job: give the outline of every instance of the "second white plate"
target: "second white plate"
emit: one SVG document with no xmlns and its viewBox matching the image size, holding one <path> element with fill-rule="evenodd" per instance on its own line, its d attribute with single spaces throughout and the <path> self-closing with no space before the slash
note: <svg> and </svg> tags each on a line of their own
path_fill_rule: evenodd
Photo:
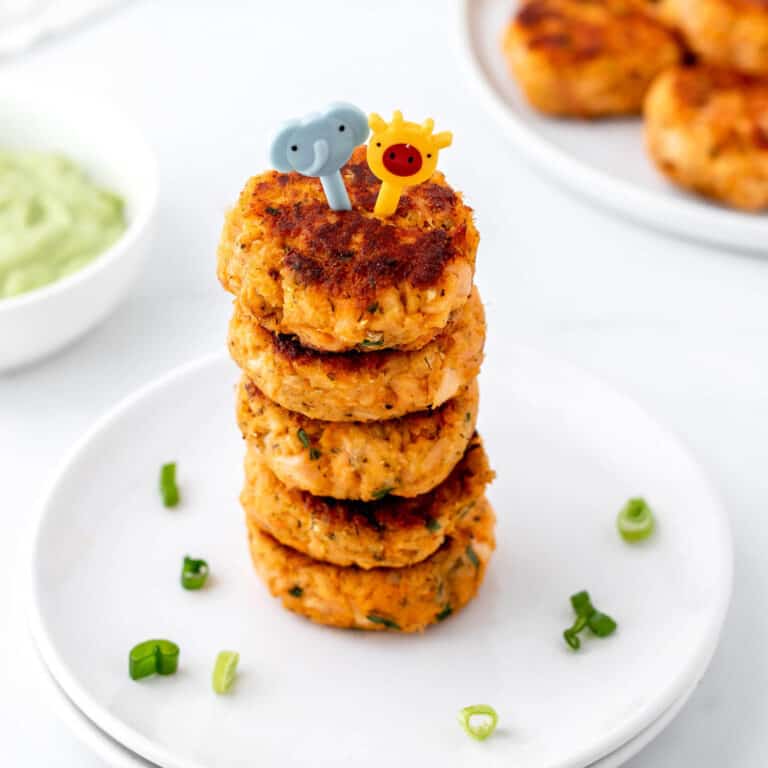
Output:
<svg viewBox="0 0 768 768">
<path fill-rule="evenodd" d="M 715 205 L 672 186 L 656 170 L 645 152 L 640 119 L 597 121 L 558 120 L 541 115 L 528 106 L 508 71 L 500 49 L 502 32 L 516 5 L 516 0 L 457 0 L 459 33 L 469 77 L 487 108 L 499 122 L 512 142 L 544 171 L 579 195 L 585 195 L 600 205 L 651 227 L 704 242 L 765 253 L 768 236 L 768 216 L 740 212 Z"/>
<path fill-rule="evenodd" d="M 50 671 L 81 711 L 106 733 L 149 760 L 171 768 L 233 768 L 246 765 L 327 765 L 364 760 L 373 768 L 389 768 L 394 762 L 534 768 L 580 768 L 623 746 L 662 715 L 698 680 L 716 644 L 731 586 L 731 542 L 726 518 L 701 471 L 677 442 L 630 401 L 582 373 L 508 344 L 501 355 L 490 350 L 482 379 L 481 429 L 498 476 L 490 495 L 498 514 L 498 548 L 480 596 L 463 612 L 422 636 L 375 635 L 321 628 L 285 612 L 251 573 L 238 499 L 243 448 L 232 415 L 234 368 L 221 357 L 180 370 L 132 397 L 100 422 L 79 444 L 58 475 L 42 510 L 33 546 L 31 594 L 33 632 Z M 563 644 L 561 631 L 573 620 L 567 596 L 584 587 L 620 624 L 610 639 L 589 638 L 576 655 Z M 127 652 L 135 642 L 154 636 L 169 637 L 182 645 L 182 665 L 176 677 L 132 682 L 127 675 Z M 625 545 L 614 528 L 615 511 L 628 496 L 641 493 L 651 499 L 661 524 L 653 539 L 641 546 Z M 501 714 L 501 730 L 483 745 L 469 740 L 454 721 L 459 707 L 478 702 L 492 703 Z M 216 697 L 210 689 L 210 670 L 216 653 L 225 647 L 241 651 L 243 669 L 232 696 Z M 212 567 L 211 585 L 200 593 L 184 592 L 177 583 L 183 554 L 207 557 Z M 156 488 L 158 467 L 169 459 L 177 459 L 184 503 L 173 511 L 160 506 Z"/>
</svg>

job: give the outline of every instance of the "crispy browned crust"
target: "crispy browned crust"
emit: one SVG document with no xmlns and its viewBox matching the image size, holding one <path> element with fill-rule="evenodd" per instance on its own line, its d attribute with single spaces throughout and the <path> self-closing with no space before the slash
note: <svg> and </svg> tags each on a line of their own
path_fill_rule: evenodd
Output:
<svg viewBox="0 0 768 768">
<path fill-rule="evenodd" d="M 738 69 L 755 74 L 768 75 L 768 2 L 764 0 L 664 0 L 667 19 L 682 31 L 690 48 L 708 64 Z"/>
<path fill-rule="evenodd" d="M 466 390 L 437 409 L 378 422 L 330 422 L 311 419 L 282 407 L 269 399 L 244 376 L 238 389 L 237 418 L 243 435 L 257 447 L 269 468 L 283 484 L 320 496 L 371 501 L 382 487 L 391 488 L 394 496 L 412 497 L 425 493 L 443 481 L 463 455 L 475 429 L 478 406 L 478 385 L 473 381 Z"/>
<path fill-rule="evenodd" d="M 531 104 L 541 111 L 559 116 L 594 117 L 639 113 L 646 90 L 657 73 L 681 60 L 682 50 L 675 35 L 650 16 L 637 0 L 613 0 L 609 2 L 585 2 L 581 0 L 526 0 L 506 29 L 502 46 L 511 71 Z"/>
<path fill-rule="evenodd" d="M 464 389 L 479 374 L 485 337 L 485 322 L 482 303 L 475 288 L 469 301 L 454 316 L 448 326 L 437 338 L 419 351 L 384 350 L 374 354 L 348 353 L 322 353 L 301 346 L 295 338 L 276 336 L 263 329 L 237 307 L 230 325 L 229 346 L 232 357 L 254 384 L 271 399 L 288 409 L 323 421 L 370 421 L 394 418 L 410 413 L 438 407 Z"/>
<path fill-rule="evenodd" d="M 438 172 L 428 182 L 406 190 L 393 217 L 382 219 L 372 215 L 379 184 L 367 166 L 364 147 L 357 148 L 342 172 L 354 208 L 350 211 L 333 211 L 329 208 L 318 179 L 273 171 L 251 178 L 226 220 L 219 249 L 218 275 L 224 287 L 239 298 L 244 310 L 273 332 L 296 334 L 304 345 L 327 351 L 340 351 L 358 347 L 367 352 L 389 347 L 416 348 L 434 337 L 469 296 L 478 241 L 471 210 Z"/>
<path fill-rule="evenodd" d="M 280 542 L 316 559 L 342 566 L 355 565 L 367 569 L 383 566 L 402 567 L 423 560 L 439 548 L 445 538 L 482 495 L 494 476 L 479 437 L 474 436 L 464 455 L 445 480 L 431 491 L 410 499 L 389 495 L 378 500 L 366 502 L 314 496 L 305 491 L 287 488 L 274 476 L 255 445 L 249 445 L 245 463 L 246 482 L 240 499 L 248 517 Z M 382 487 L 379 493 L 384 493 L 389 489 Z"/>
<path fill-rule="evenodd" d="M 495 517 L 488 501 L 483 497 L 439 549 L 429 558 L 415 565 L 398 569 L 379 568 L 368 570 L 319 562 L 281 544 L 268 534 L 262 532 L 252 520 L 248 520 L 249 543 L 254 566 L 274 596 L 281 598 L 285 607 L 318 623 L 337 627 L 410 632 L 420 631 L 455 614 L 475 596 L 482 582 L 495 545 L 494 532 Z"/>
<path fill-rule="evenodd" d="M 675 183 L 705 196 L 743 210 L 756 211 L 768 208 L 768 78 L 756 77 L 714 67 L 700 65 L 695 67 L 670 69 L 658 78 L 648 95 L 645 107 L 645 131 L 648 150 L 660 170 Z"/>
</svg>

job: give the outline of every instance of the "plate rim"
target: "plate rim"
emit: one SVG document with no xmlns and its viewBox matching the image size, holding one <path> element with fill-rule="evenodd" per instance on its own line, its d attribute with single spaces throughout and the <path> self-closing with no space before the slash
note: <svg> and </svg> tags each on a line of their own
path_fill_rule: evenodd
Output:
<svg viewBox="0 0 768 768">
<path fill-rule="evenodd" d="M 688 241 L 706 245 L 712 248 L 725 247 L 765 255 L 765 239 L 768 235 L 768 214 L 751 214 L 730 209 L 692 197 L 663 197 L 628 181 L 614 177 L 573 156 L 537 134 L 515 115 L 487 76 L 480 56 L 473 42 L 473 10 L 489 0 L 455 0 L 455 40 L 464 74 L 487 112 L 491 113 L 502 132 L 522 155 L 573 196 L 634 224 Z"/>
<path fill-rule="evenodd" d="M 196 760 L 182 759 L 129 726 L 92 698 L 70 671 L 45 630 L 45 624 L 36 596 L 37 547 L 49 507 L 55 497 L 54 491 L 83 451 L 94 438 L 139 401 L 198 370 L 228 362 L 228 355 L 223 351 L 206 355 L 176 367 L 143 385 L 114 404 L 85 431 L 66 454 L 45 486 L 36 510 L 32 515 L 26 539 L 25 598 L 30 631 L 38 651 L 52 677 L 77 708 L 95 725 L 128 749 L 154 764 L 168 768 L 206 768 Z M 610 393 L 644 418 L 692 464 L 718 513 L 716 518 L 721 530 L 721 550 L 723 554 L 724 576 L 708 635 L 709 639 L 688 662 L 685 676 L 661 698 L 646 706 L 641 716 L 635 718 L 636 728 L 613 729 L 611 741 L 603 741 L 601 747 L 583 749 L 568 759 L 567 766 L 580 768 L 608 756 L 652 725 L 687 689 L 686 683 L 702 679 L 718 645 L 730 603 L 734 572 L 732 532 L 729 518 L 719 492 L 684 440 L 658 420 L 634 398 L 598 375 L 566 360 L 523 344 L 513 343 L 518 352 L 577 377 L 589 385 Z M 635 732 L 627 737 L 629 729 Z"/>
</svg>

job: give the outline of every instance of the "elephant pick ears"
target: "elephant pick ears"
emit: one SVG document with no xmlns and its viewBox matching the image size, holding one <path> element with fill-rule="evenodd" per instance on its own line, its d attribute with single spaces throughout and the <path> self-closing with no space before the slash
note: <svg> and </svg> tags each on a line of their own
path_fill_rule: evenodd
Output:
<svg viewBox="0 0 768 768">
<path fill-rule="evenodd" d="M 395 111 L 389 124 L 375 112 L 368 117 L 354 105 L 334 102 L 322 112 L 310 114 L 299 120 L 292 120 L 283 125 L 271 144 L 271 163 L 280 172 L 295 171 L 303 175 L 319 177 L 330 208 L 334 210 L 351 210 L 351 204 L 340 171 L 358 145 L 365 142 L 371 128 L 372 136 L 367 148 L 367 162 L 374 175 L 383 182 L 373 211 L 379 218 L 394 214 L 404 188 L 422 183 L 431 177 L 436 167 L 440 149 L 448 147 L 453 139 L 450 132 L 433 133 L 434 121 L 430 118 L 419 124 L 404 120 L 401 111 Z"/>
</svg>

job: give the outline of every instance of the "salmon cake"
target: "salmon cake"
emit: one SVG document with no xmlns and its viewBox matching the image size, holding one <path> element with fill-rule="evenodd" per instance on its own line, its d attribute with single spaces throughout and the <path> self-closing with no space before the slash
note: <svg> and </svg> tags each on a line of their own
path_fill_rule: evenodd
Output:
<svg viewBox="0 0 768 768">
<path fill-rule="evenodd" d="M 418 632 L 455 614 L 473 598 L 481 585 L 494 547 L 494 512 L 483 496 L 435 553 L 419 564 L 397 569 L 379 568 L 364 570 L 353 566 L 346 568 L 316 561 L 282 544 L 259 528 L 253 520 L 248 520 L 250 551 L 255 569 L 266 583 L 272 595 L 281 598 L 285 607 L 318 623 L 338 627 L 382 631 Z"/>
<path fill-rule="evenodd" d="M 383 566 L 397 568 L 419 562 L 433 553 L 483 494 L 486 486 L 494 477 L 479 437 L 474 436 L 464 455 L 445 480 L 429 492 L 413 498 L 404 498 L 391 495 L 391 488 L 383 486 L 377 492 L 378 500 L 367 502 L 313 496 L 305 491 L 287 487 L 278 480 L 254 444 L 249 445 L 245 462 L 245 485 L 240 499 L 248 518 L 283 544 L 316 559 L 342 566 L 354 565 L 367 569 Z"/>
<path fill-rule="evenodd" d="M 328 496 L 340 499 L 374 500 L 382 488 L 388 488 L 394 496 L 412 497 L 425 493 L 443 481 L 462 457 L 475 430 L 479 398 L 477 382 L 473 381 L 466 390 L 437 409 L 378 422 L 331 422 L 315 420 L 286 409 L 270 400 L 244 376 L 238 389 L 237 418 L 242 434 L 258 450 L 267 466 L 284 485 L 306 491 L 317 496 Z"/>
<path fill-rule="evenodd" d="M 680 28 L 692 50 L 708 63 L 760 75 L 768 75 L 768 0 L 664 0 L 668 9 L 667 16 Z"/>
<path fill-rule="evenodd" d="M 758 211 L 768 208 L 768 79 L 703 65 L 687 68 L 673 68 L 659 77 L 648 94 L 645 105 L 645 134 L 648 151 L 658 167 L 667 177 L 680 186 L 730 206 L 747 211 Z"/>
<path fill-rule="evenodd" d="M 532 106 L 547 114 L 566 117 L 596 118 L 640 113 L 646 91 L 657 74 L 681 60 L 682 49 L 675 35 L 655 19 L 635 0 L 525 0 L 503 34 L 502 46 L 510 71 Z"/>
<path fill-rule="evenodd" d="M 434 340 L 418 351 L 384 350 L 374 355 L 355 351 L 343 353 L 322 353 L 302 346 L 296 337 L 276 335 L 262 328 L 237 307 L 230 324 L 229 345 L 231 356 L 255 386 L 268 397 L 286 409 L 323 421 L 371 421 L 395 418 L 409 413 L 436 408 L 459 394 L 477 377 L 482 362 L 486 328 L 482 303 L 475 288 L 468 302 L 454 316 L 446 329 Z"/>
<path fill-rule="evenodd" d="M 406 189 L 393 216 L 384 219 L 374 216 L 373 209 L 380 184 L 367 165 L 365 147 L 358 147 L 341 171 L 352 203 L 352 211 L 330 210 L 318 178 L 272 171 L 250 179 L 235 206 L 227 215 L 218 251 L 218 276 L 224 288 L 239 298 L 241 309 L 273 333 L 297 336 L 301 345 L 323 351 L 374 351 L 391 348 L 416 350 L 435 338 L 470 296 L 479 237 L 470 210 L 438 171 L 426 183 Z"/>
</svg>

